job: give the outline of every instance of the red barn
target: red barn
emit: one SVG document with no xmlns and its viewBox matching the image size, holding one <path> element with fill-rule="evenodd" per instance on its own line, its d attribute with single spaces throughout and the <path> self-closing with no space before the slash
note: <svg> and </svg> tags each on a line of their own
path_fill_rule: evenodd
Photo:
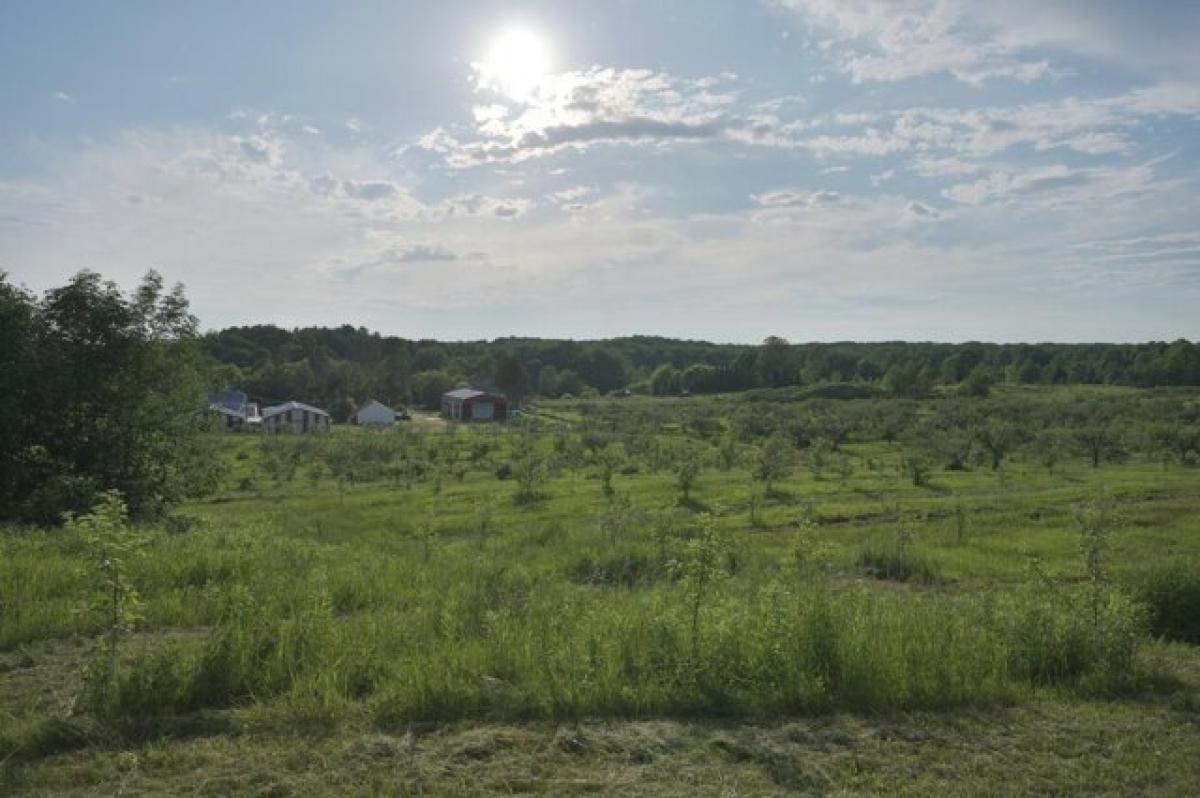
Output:
<svg viewBox="0 0 1200 798">
<path fill-rule="evenodd" d="M 443 394 L 441 414 L 449 420 L 464 421 L 505 421 L 508 415 L 507 400 L 504 395 L 469 389 L 460 389 Z"/>
</svg>

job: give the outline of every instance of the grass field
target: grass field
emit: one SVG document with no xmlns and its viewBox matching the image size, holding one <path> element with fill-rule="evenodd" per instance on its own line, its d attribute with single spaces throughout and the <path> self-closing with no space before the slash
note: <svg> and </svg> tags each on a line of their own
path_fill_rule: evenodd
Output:
<svg viewBox="0 0 1200 798">
<path fill-rule="evenodd" d="M 1131 448 L 1093 468 L 1086 455 L 1066 451 L 1049 466 L 1029 448 L 1013 447 L 996 469 L 977 459 L 961 471 L 931 461 L 926 479 L 911 476 L 920 433 L 878 436 L 859 426 L 839 440 L 789 449 L 777 476 L 762 479 L 767 437 L 735 433 L 732 418 L 785 412 L 776 404 L 722 396 L 712 400 L 607 400 L 541 403 L 519 426 L 445 429 L 430 423 L 383 433 L 338 429 L 326 440 L 229 437 L 219 441 L 229 468 L 218 494 L 187 504 L 164 524 L 105 534 L 120 541 L 122 633 L 111 635 L 113 582 L 81 530 L 6 529 L 0 537 L 0 783 L 2 791 L 174 793 L 503 792 L 1150 792 L 1188 795 L 1200 781 L 1200 654 L 1193 636 L 1200 592 L 1200 470 Z M 1105 390 L 1101 399 L 1131 405 L 1152 400 L 1148 393 Z M 1024 400 L 1072 402 L 1069 391 L 1050 391 Z M 923 404 L 913 410 L 918 421 L 940 411 Z M 835 405 L 801 406 L 828 418 Z"/>
</svg>

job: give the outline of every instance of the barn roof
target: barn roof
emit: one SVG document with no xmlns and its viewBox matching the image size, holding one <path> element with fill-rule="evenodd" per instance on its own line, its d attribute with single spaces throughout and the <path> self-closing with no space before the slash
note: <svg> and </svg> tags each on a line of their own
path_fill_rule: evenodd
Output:
<svg viewBox="0 0 1200 798">
<path fill-rule="evenodd" d="M 295 409 L 302 410 L 306 410 L 312 413 L 326 416 L 330 415 L 326 411 L 307 404 L 295 401 L 290 401 L 283 404 L 266 408 L 261 413 L 263 419 L 271 417 L 283 412 Z"/>
</svg>

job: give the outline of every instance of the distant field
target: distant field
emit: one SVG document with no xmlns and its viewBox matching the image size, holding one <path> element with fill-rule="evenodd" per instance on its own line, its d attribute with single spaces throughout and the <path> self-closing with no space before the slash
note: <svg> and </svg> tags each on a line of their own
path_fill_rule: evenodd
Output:
<svg viewBox="0 0 1200 798">
<path fill-rule="evenodd" d="M 226 468 L 218 494 L 184 506 L 163 524 L 142 529 L 128 556 L 128 584 L 140 599 L 133 631 L 120 639 L 112 679 L 98 677 L 94 653 L 106 624 L 93 555 L 70 531 L 9 528 L 0 534 L 0 786 L 13 791 L 262 793 L 409 792 L 945 792 L 1192 792 L 1200 779 L 1200 469 L 1185 440 L 1200 421 L 1197 392 L 1071 388 L 1004 391 L 989 398 L 842 398 L 798 390 L 684 399 L 631 398 L 536 402 L 518 425 L 445 428 L 422 419 L 385 432 L 338 428 L 326 439 L 221 437 Z"/>
</svg>

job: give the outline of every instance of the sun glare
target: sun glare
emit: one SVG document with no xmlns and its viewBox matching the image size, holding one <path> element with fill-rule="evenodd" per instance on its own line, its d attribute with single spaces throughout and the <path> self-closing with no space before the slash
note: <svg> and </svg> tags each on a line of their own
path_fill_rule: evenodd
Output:
<svg viewBox="0 0 1200 798">
<path fill-rule="evenodd" d="M 493 88 L 518 101 L 526 100 L 534 93 L 539 85 L 550 72 L 551 66 L 550 51 L 544 39 L 529 30 L 514 28 L 504 32 L 494 40 L 487 54 L 486 60 L 479 65 L 483 85 Z"/>
</svg>

